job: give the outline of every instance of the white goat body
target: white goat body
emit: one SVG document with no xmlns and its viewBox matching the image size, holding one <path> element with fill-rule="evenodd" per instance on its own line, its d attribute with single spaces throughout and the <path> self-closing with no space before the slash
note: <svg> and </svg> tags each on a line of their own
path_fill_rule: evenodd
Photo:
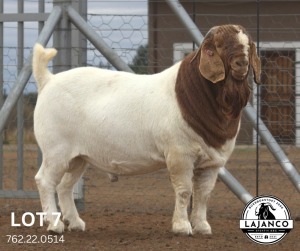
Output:
<svg viewBox="0 0 300 251">
<path fill-rule="evenodd" d="M 106 172 L 118 175 L 125 175 L 142 174 L 166 167 L 166 160 L 169 154 L 177 148 L 180 152 L 197 159 L 199 155 L 207 154 L 207 161 L 211 160 L 218 161 L 217 165 L 223 165 L 225 160 L 228 156 L 228 149 L 218 151 L 214 149 L 210 149 L 202 142 L 201 138 L 190 129 L 182 118 L 176 99 L 174 89 L 179 63 L 167 70 L 157 75 L 138 75 L 122 72 L 117 72 L 88 67 L 75 69 L 51 76 L 39 96 L 34 116 L 35 135 L 46 159 L 48 154 L 54 152 L 54 156 L 49 157 L 65 159 L 66 163 L 76 157 L 80 156 L 88 162 Z"/>
<path fill-rule="evenodd" d="M 57 210 L 54 195 L 56 189 L 64 221 L 69 222 L 69 229 L 85 230 L 85 223 L 80 219 L 72 198 L 72 190 L 75 183 L 83 173 L 88 163 L 112 175 L 128 175 L 141 174 L 167 167 L 176 197 L 175 209 L 173 217 L 173 231 L 177 233 L 190 234 L 198 232 L 205 233 L 211 233 L 211 229 L 206 219 L 206 201 L 214 186 L 219 167 L 223 166 L 228 159 L 234 147 L 236 135 L 219 148 L 214 148 L 206 144 L 201 136 L 192 129 L 183 117 L 176 97 L 175 86 L 181 62 L 160 73 L 152 75 L 138 75 L 130 73 L 110 71 L 91 67 L 77 68 L 54 75 L 47 70 L 47 63 L 56 53 L 56 49 L 45 49 L 37 43 L 34 48 L 33 65 L 33 72 L 38 84 L 39 93 L 34 116 L 34 125 L 36 138 L 43 154 L 43 163 L 35 178 L 39 189 L 43 211 L 47 213 L 48 229 L 60 233 L 64 231 L 64 225 L 61 221 L 55 226 L 51 214 Z M 191 217 L 192 227 L 189 221 L 187 213 L 187 208 L 192 191 L 194 193 L 193 210 Z"/>
</svg>

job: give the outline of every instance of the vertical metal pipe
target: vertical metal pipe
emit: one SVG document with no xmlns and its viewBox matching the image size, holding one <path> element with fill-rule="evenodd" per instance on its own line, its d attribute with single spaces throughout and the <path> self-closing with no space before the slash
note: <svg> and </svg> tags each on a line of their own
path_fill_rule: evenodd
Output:
<svg viewBox="0 0 300 251">
<path fill-rule="evenodd" d="M 86 66 L 87 64 L 87 40 L 84 36 L 78 29 L 74 29 L 73 25 L 72 28 L 71 34 L 72 38 L 71 45 L 72 59 L 71 64 L 72 62 L 72 68 L 82 66 Z M 86 22 L 87 19 L 87 0 L 78 1 L 74 0 L 72 2 L 72 6 L 80 15 Z"/>
<path fill-rule="evenodd" d="M 23 187 L 23 169 L 24 149 L 24 144 L 23 140 L 24 132 L 24 109 L 23 105 L 24 101 L 24 97 L 23 94 L 21 94 L 18 101 L 17 106 L 17 168 L 18 172 L 17 176 L 17 189 L 22 191 Z M 18 22 L 18 52 L 17 56 L 18 64 L 17 62 L 18 74 L 19 74 L 22 69 L 23 65 L 24 55 L 24 22 Z M 24 12 L 24 4 L 23 0 L 18 0 L 18 12 L 19 14 Z"/>
<path fill-rule="evenodd" d="M 71 45 L 70 43 L 71 49 L 71 60 L 72 58 L 71 64 L 71 68 L 86 65 L 87 59 L 87 40 L 84 36 L 79 30 L 75 29 L 74 30 L 72 25 L 71 35 L 72 37 Z M 83 210 L 85 205 L 84 200 L 84 179 L 81 177 L 77 183 L 75 185 L 73 191 L 73 198 L 74 196 L 76 206 L 78 210 Z M 74 0 L 72 0 L 72 5 L 73 7 L 86 22 L 87 19 L 87 0 L 78 1 Z"/>
<path fill-rule="evenodd" d="M 3 93 L 4 89 L 3 82 L 3 49 L 4 45 L 3 36 L 3 24 L 4 23 L 0 22 L 0 108 L 1 108 L 4 102 L 4 97 Z M 3 166 L 4 160 L 3 162 L 4 156 L 3 151 L 3 147 L 4 133 L 2 132 L 0 132 L 0 190 L 3 189 Z M 4 13 L 3 12 L 3 0 L 0 0 L 0 14 Z"/>
<path fill-rule="evenodd" d="M 45 1 L 43 0 L 39 0 L 39 2 L 38 9 L 39 13 L 45 13 Z M 42 163 L 42 153 L 40 148 L 38 146 L 38 154 L 37 161 L 38 167 L 40 167 Z M 38 25 L 38 33 L 40 34 L 44 26 L 44 21 L 40 21 Z"/>
<path fill-rule="evenodd" d="M 256 196 L 260 195 L 259 194 L 259 168 L 260 160 L 259 162 L 260 154 L 260 140 L 259 135 L 260 134 L 256 133 Z M 259 130 L 259 124 L 258 122 L 260 118 L 260 99 L 261 101 L 260 92 L 260 85 L 257 85 L 257 102 L 256 125 L 256 132 L 260 131 Z M 257 55 L 259 55 L 259 50 L 260 34 L 259 30 L 260 26 L 260 5 L 259 0 L 257 0 Z"/>
<path fill-rule="evenodd" d="M 45 11 L 45 1 L 43 0 L 39 0 L 38 5 L 38 12 L 40 13 L 44 13 Z M 38 29 L 39 33 L 40 33 L 44 25 L 44 21 L 39 21 L 38 24 Z"/>
<path fill-rule="evenodd" d="M 71 24 L 67 14 L 65 10 L 67 5 L 71 5 L 72 0 L 63 0 L 65 1 L 58 0 L 54 0 L 52 4 L 60 6 L 63 10 L 63 13 L 62 18 L 58 24 L 53 34 L 53 46 L 58 50 L 58 54 L 56 56 L 53 61 L 54 62 L 53 73 L 57 73 L 68 70 L 71 68 L 71 43 L 72 39 L 71 34 Z"/>
</svg>

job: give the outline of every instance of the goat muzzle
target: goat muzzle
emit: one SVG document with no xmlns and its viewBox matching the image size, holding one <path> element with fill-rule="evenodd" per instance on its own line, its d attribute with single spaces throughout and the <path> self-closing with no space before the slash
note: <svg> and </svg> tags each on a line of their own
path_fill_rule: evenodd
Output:
<svg viewBox="0 0 300 251">
<path fill-rule="evenodd" d="M 241 81 L 245 80 L 245 79 L 247 76 L 248 70 L 244 72 L 243 70 L 243 72 L 239 71 L 236 71 L 232 69 L 231 73 L 233 78 L 239 81 Z"/>
<path fill-rule="evenodd" d="M 230 64 L 232 76 L 237 80 L 241 81 L 245 79 L 247 76 L 249 68 L 249 61 L 246 57 L 242 56 L 244 57 L 237 57 L 232 60 Z"/>
</svg>

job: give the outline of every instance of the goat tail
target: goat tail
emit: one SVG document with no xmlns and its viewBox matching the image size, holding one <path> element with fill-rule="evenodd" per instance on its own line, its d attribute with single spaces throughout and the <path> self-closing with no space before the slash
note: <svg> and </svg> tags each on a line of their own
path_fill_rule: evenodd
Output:
<svg viewBox="0 0 300 251">
<path fill-rule="evenodd" d="M 38 91 L 39 94 L 43 88 L 49 80 L 53 74 L 48 70 L 47 66 L 49 61 L 57 54 L 57 50 L 53 48 L 44 48 L 41 44 L 37 43 L 36 43 L 33 50 L 33 57 L 32 64 L 33 74 L 35 79 L 37 83 Z"/>
</svg>

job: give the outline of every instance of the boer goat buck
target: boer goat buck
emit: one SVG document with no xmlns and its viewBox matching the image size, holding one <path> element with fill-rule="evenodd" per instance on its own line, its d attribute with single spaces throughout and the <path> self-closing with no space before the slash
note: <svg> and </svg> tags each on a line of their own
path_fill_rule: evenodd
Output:
<svg viewBox="0 0 300 251">
<path fill-rule="evenodd" d="M 33 71 L 38 87 L 38 99 L 34 114 L 34 122 L 35 136 L 43 154 L 43 161 L 41 167 L 35 177 L 39 192 L 43 211 L 47 213 L 45 219 L 48 223 L 48 229 L 61 234 L 66 227 L 61 220 L 56 224 L 52 213 L 57 211 L 54 192 L 57 192 L 63 219 L 70 230 L 85 230 L 85 224 L 78 214 L 73 199 L 72 190 L 75 183 L 85 171 L 87 164 L 97 167 L 112 176 L 143 174 L 167 167 L 175 194 L 175 208 L 173 216 L 172 227 L 174 233 L 189 235 L 194 233 L 211 234 L 211 228 L 206 218 L 207 201 L 216 181 L 219 168 L 224 166 L 233 150 L 240 125 L 241 113 L 250 96 L 248 77 L 250 65 L 253 69 L 256 84 L 260 81 L 260 61 L 256 53 L 255 45 L 246 32 L 244 28 L 238 25 L 224 25 L 212 28 L 207 34 L 199 50 L 189 55 L 182 61 L 160 73 L 152 75 L 138 75 L 130 73 L 105 70 L 91 67 L 77 68 L 54 75 L 48 71 L 47 64 L 57 54 L 55 49 L 45 49 L 39 44 L 35 44 L 33 58 Z M 189 220 L 187 208 L 193 193 L 193 209 Z"/>
</svg>

